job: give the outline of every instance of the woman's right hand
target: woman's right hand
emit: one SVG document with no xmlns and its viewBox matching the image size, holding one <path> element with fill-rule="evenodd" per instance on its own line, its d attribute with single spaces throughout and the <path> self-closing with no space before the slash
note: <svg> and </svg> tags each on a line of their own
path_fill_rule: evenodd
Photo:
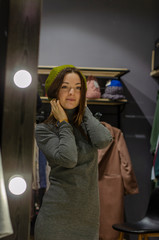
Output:
<svg viewBox="0 0 159 240">
<path fill-rule="evenodd" d="M 68 121 L 67 115 L 66 114 L 59 101 L 60 100 L 53 99 L 50 101 L 51 107 L 51 115 L 53 115 L 57 121 L 61 121 L 60 122 L 64 120 Z"/>
</svg>

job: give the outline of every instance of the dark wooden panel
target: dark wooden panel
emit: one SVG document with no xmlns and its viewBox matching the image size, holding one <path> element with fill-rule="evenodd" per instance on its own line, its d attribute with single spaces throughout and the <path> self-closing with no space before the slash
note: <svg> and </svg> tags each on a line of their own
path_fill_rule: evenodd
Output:
<svg viewBox="0 0 159 240">
<path fill-rule="evenodd" d="M 2 127 L 3 106 L 4 90 L 5 72 L 6 56 L 7 46 L 7 42 L 8 24 L 8 19 L 9 1 L 7 0 L 6 1 L 0 0 L 0 60 L 1 58 L 0 65 L 0 147 L 1 145 Z"/>
<path fill-rule="evenodd" d="M 13 224 L 14 234 L 4 239 L 10 239 L 23 240 L 28 239 L 29 234 L 30 218 L 31 196 L 32 170 L 33 147 L 34 141 L 34 130 L 35 116 L 37 92 L 37 72 L 38 58 L 39 38 L 41 7 L 41 0 L 11 0 L 10 3 L 9 22 L 8 43 L 7 52 L 6 73 L 4 95 L 3 127 L 2 134 L 2 158 L 4 171 L 5 181 L 9 204 L 12 223 Z M 26 192 L 19 196 L 12 195 L 8 189 L 8 181 L 10 177 L 18 174 L 23 175 L 27 183 L 28 187 Z M 29 71 L 32 76 L 33 81 L 29 87 L 24 89 L 18 88 L 13 81 L 13 77 L 16 71 L 23 69 Z"/>
</svg>

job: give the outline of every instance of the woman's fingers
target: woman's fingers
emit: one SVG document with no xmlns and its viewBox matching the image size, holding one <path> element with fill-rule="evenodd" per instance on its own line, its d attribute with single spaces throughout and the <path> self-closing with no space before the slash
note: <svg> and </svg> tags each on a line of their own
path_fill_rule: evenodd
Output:
<svg viewBox="0 0 159 240">
<path fill-rule="evenodd" d="M 58 120 L 67 119 L 67 116 L 58 99 L 56 102 L 56 99 L 52 99 L 50 103 L 51 103 L 51 109 L 52 107 L 51 114 L 53 114 L 56 119 Z"/>
</svg>

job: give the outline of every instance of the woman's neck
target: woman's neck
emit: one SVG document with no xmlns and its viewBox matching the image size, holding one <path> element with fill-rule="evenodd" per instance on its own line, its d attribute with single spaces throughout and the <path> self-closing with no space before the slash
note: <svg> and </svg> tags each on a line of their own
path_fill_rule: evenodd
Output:
<svg viewBox="0 0 159 240">
<path fill-rule="evenodd" d="M 77 109 L 79 108 L 75 107 L 77 108 L 69 109 L 64 109 L 68 118 L 69 122 L 73 122 L 75 114 L 77 113 Z"/>
</svg>

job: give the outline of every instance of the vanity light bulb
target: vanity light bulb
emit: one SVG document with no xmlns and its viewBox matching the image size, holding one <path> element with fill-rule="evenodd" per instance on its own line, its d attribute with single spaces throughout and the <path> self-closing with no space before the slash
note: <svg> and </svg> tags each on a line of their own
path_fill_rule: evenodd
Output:
<svg viewBox="0 0 159 240">
<path fill-rule="evenodd" d="M 28 87 L 31 83 L 32 81 L 32 77 L 30 73 L 28 71 L 24 70 L 19 70 L 21 71 L 17 71 L 14 76 L 13 79 L 16 86 L 20 88 L 24 88 Z"/>
<path fill-rule="evenodd" d="M 19 176 L 16 176 L 12 177 L 9 181 L 8 187 L 9 187 L 10 192 L 15 195 L 19 195 L 23 194 L 26 190 L 27 186 L 26 182 L 23 177 Z"/>
</svg>

